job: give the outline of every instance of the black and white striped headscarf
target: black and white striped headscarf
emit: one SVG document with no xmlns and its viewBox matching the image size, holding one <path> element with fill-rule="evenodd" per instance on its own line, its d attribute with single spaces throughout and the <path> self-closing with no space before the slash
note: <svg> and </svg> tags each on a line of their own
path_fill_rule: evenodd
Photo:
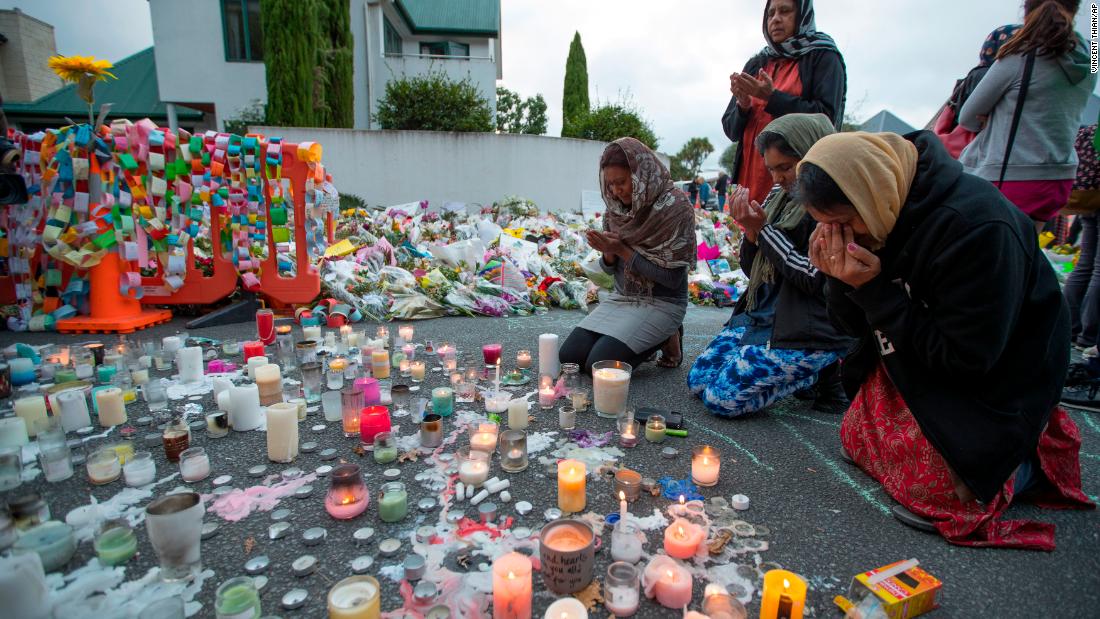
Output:
<svg viewBox="0 0 1100 619">
<path fill-rule="evenodd" d="M 817 31 L 816 27 L 813 0 L 795 0 L 797 11 L 797 30 L 795 35 L 779 44 L 773 42 L 768 31 L 768 10 L 772 0 L 768 0 L 765 6 L 763 25 L 763 32 L 768 45 L 760 52 L 766 57 L 799 58 L 813 50 L 822 49 L 830 49 L 839 52 L 834 40 L 828 35 Z"/>
</svg>

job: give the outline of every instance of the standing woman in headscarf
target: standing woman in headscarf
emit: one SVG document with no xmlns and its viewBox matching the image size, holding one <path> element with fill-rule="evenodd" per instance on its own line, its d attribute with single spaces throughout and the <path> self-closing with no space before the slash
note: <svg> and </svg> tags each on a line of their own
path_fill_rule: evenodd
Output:
<svg viewBox="0 0 1100 619">
<path fill-rule="evenodd" d="M 772 186 L 772 180 L 761 157 L 755 152 L 753 146 L 758 135 L 773 119 L 792 113 L 823 113 L 838 130 L 843 120 L 846 88 L 846 72 L 843 59 L 832 38 L 816 30 L 813 0 L 767 0 L 764 11 L 763 31 L 767 46 L 747 62 L 742 72 L 730 74 L 731 100 L 722 118 L 723 129 L 728 138 L 738 144 L 733 167 L 737 184 L 748 187 L 749 199 L 762 204 Z"/>
<path fill-rule="evenodd" d="M 599 174 L 601 190 L 606 206 L 602 231 L 590 230 L 586 235 L 589 245 L 603 254 L 599 266 L 615 278 L 614 290 L 572 332 L 560 348 L 559 355 L 561 363 L 577 363 L 588 373 L 595 362 L 607 360 L 623 361 L 635 367 L 661 350 L 663 358 L 657 363 L 663 367 L 678 367 L 683 359 L 682 326 L 687 306 L 687 277 L 696 257 L 694 209 L 683 192 L 674 186 L 668 171 L 653 151 L 634 138 L 622 138 L 608 145 L 601 158 Z"/>
<path fill-rule="evenodd" d="M 745 231 L 740 250 L 740 267 L 751 275 L 747 291 L 739 300 L 725 328 L 696 359 L 688 376 L 688 386 L 715 415 L 735 417 L 758 411 L 782 397 L 811 386 L 823 369 L 834 366 L 853 340 L 841 334 L 828 319 L 823 292 L 825 276 L 808 262 L 808 242 L 815 223 L 791 193 L 796 177 L 797 164 L 814 143 L 835 131 L 830 120 L 822 114 L 789 114 L 771 122 L 758 137 L 755 144 L 776 184 L 763 207 L 748 199 L 746 188 L 737 188 L 731 203 L 731 213 Z M 838 379 L 820 381 L 815 410 L 842 413 L 848 403 Z"/>
<path fill-rule="evenodd" d="M 988 182 L 966 173 L 933 133 L 924 131 L 902 137 L 891 133 L 842 133 L 820 139 L 801 161 L 796 192 L 818 225 L 811 239 L 810 261 L 828 276 L 825 292 L 830 318 L 847 333 L 861 340 L 843 361 L 844 384 L 858 390 L 841 424 L 841 443 L 847 455 L 900 503 L 893 511 L 907 525 L 939 531 L 952 544 L 1054 550 L 1054 526 L 1034 521 L 1000 519 L 1014 499 L 1060 508 L 1094 508 L 1081 489 L 1078 428 L 1058 404 L 1069 360 L 1069 318 L 1056 276 L 1041 251 L 1031 222 Z"/>
</svg>

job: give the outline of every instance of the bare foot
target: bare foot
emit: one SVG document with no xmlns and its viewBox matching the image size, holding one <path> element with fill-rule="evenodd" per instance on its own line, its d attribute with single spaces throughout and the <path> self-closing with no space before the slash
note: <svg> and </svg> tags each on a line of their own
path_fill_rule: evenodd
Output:
<svg viewBox="0 0 1100 619">
<path fill-rule="evenodd" d="M 681 362 L 680 341 L 679 333 L 673 333 L 663 345 L 661 349 L 661 357 L 657 362 L 658 367 L 670 368 L 674 368 L 679 366 Z"/>
</svg>

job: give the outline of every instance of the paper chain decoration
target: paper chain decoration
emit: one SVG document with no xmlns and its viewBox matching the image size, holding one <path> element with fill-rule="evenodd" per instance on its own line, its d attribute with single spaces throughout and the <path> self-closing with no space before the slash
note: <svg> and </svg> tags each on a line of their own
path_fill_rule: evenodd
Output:
<svg viewBox="0 0 1100 619">
<path fill-rule="evenodd" d="M 213 241 L 214 251 L 224 251 L 236 267 L 245 288 L 257 291 L 268 249 L 268 233 L 276 245 L 278 271 L 291 271 L 292 202 L 286 199 L 290 182 L 283 177 L 282 139 L 208 132 L 200 136 L 164 129 L 147 119 L 134 123 L 120 119 L 94 133 L 86 123 L 28 135 L 15 133 L 14 140 L 23 150 L 21 171 L 27 181 L 30 201 L 0 210 L 0 224 L 7 232 L 8 269 L 14 280 L 21 309 L 11 328 L 51 329 L 56 320 L 76 315 L 87 303 L 86 270 L 98 264 L 109 251 L 116 251 L 125 267 L 119 281 L 120 293 L 139 300 L 144 294 L 140 270 L 154 268 L 160 273 L 169 294 L 185 284 L 190 241 L 210 232 L 210 216 L 221 217 L 222 237 Z M 323 255 L 325 240 L 323 216 L 337 192 L 326 180 L 319 144 L 301 143 L 296 154 L 311 170 L 307 185 L 306 250 L 313 257 Z M 61 264 L 75 267 L 63 292 Z M 36 263 L 35 253 L 39 245 L 45 250 Z M 31 314 L 37 306 L 43 313 Z"/>
</svg>

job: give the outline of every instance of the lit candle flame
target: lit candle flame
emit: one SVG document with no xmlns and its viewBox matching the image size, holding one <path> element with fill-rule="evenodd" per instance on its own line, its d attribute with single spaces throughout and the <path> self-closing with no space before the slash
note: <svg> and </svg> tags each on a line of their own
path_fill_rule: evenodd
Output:
<svg viewBox="0 0 1100 619">
<path fill-rule="evenodd" d="M 510 580 L 514 580 L 515 578 L 515 576 L 513 572 L 511 571 L 509 571 L 508 575 L 508 579 Z"/>
<path fill-rule="evenodd" d="M 572 466 L 569 471 L 569 476 L 575 476 L 575 470 Z"/>
<path fill-rule="evenodd" d="M 785 590 L 789 589 L 790 585 L 789 580 L 785 579 L 783 580 L 784 590 Z"/>
<path fill-rule="evenodd" d="M 682 526 L 678 526 L 678 533 L 677 537 L 682 538 L 686 537 L 684 530 Z"/>
<path fill-rule="evenodd" d="M 673 571 L 669 570 L 665 570 L 667 575 L 670 580 L 675 581 L 676 577 Z"/>
<path fill-rule="evenodd" d="M 684 495 L 680 495 L 679 500 L 680 505 L 683 506 L 685 503 L 685 497 Z"/>
<path fill-rule="evenodd" d="M 702 460 L 702 464 L 705 466 L 709 465 L 709 462 L 707 457 L 705 455 Z"/>
<path fill-rule="evenodd" d="M 625 495 L 623 491 L 620 491 L 619 494 L 620 501 L 625 501 Z"/>
</svg>

